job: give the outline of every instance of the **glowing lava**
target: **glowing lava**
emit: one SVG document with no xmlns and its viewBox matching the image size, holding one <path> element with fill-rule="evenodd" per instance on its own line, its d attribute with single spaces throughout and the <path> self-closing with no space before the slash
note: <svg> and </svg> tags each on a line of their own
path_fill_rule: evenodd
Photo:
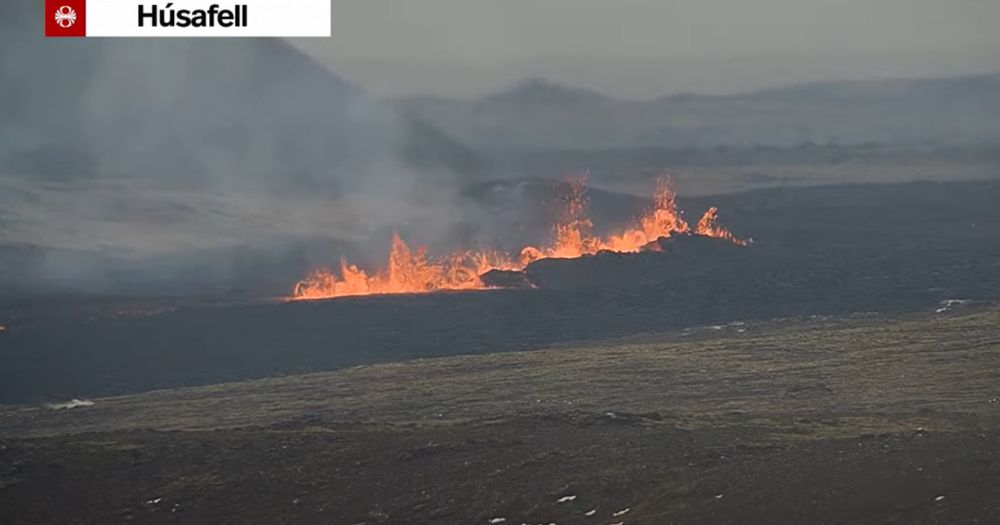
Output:
<svg viewBox="0 0 1000 525">
<path fill-rule="evenodd" d="M 553 227 L 553 239 L 549 245 L 540 247 L 528 246 L 521 250 L 519 260 L 498 252 L 460 251 L 432 261 L 427 256 L 425 248 L 411 249 L 397 234 L 393 235 L 387 267 L 371 274 L 341 259 L 339 276 L 328 269 L 316 270 L 295 285 L 292 299 L 300 300 L 321 299 L 358 295 L 424 293 L 447 290 L 471 290 L 488 288 L 480 279 L 481 275 L 491 270 L 521 270 L 532 262 L 545 258 L 575 258 L 604 251 L 639 252 L 658 239 L 678 234 L 691 235 L 692 230 L 676 206 L 676 196 L 665 176 L 657 180 L 652 207 L 634 225 L 620 233 L 603 238 L 591 234 L 592 224 L 586 215 L 586 188 L 583 180 L 570 183 L 561 220 Z M 741 245 L 748 244 L 718 223 L 718 209 L 712 206 L 700 219 L 693 234 L 723 239 Z"/>
<path fill-rule="evenodd" d="M 574 258 L 606 251 L 625 253 L 639 252 L 651 243 L 661 238 L 668 238 L 675 234 L 688 234 L 692 231 L 676 206 L 676 195 L 671 186 L 669 178 L 663 177 L 657 179 L 652 205 L 633 227 L 625 229 L 622 233 L 601 238 L 590 235 L 592 224 L 585 216 L 586 204 L 583 181 L 572 182 L 563 221 L 555 226 L 553 244 L 547 248 L 527 247 L 521 251 L 521 263 L 525 265 L 542 258 Z M 713 207 L 706 214 L 706 218 L 711 213 L 713 218 L 707 222 L 712 228 L 702 228 L 700 223 L 696 234 L 728 239 L 739 244 L 746 244 L 716 222 L 717 209 Z"/>
<path fill-rule="evenodd" d="M 439 261 L 429 261 L 424 248 L 413 250 L 394 232 L 387 268 L 371 275 L 342 259 L 339 277 L 328 270 L 317 270 L 296 284 L 293 293 L 295 299 L 317 299 L 357 295 L 423 293 L 444 290 L 464 290 L 485 288 L 478 276 L 492 269 L 514 269 L 518 267 L 500 254 L 484 252 L 456 252 Z"/>
</svg>

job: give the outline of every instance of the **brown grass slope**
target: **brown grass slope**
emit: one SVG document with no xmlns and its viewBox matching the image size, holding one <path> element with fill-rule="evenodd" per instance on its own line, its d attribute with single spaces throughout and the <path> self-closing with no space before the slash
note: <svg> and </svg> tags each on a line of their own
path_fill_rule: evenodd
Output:
<svg viewBox="0 0 1000 525">
<path fill-rule="evenodd" d="M 1000 508 L 1000 310 L 986 309 L 893 318 L 862 316 L 706 327 L 660 336 L 537 351 L 442 358 L 93 400 L 94 406 L 60 410 L 37 406 L 0 407 L 0 513 L 13 521 L 117 522 L 132 519 L 142 522 L 481 523 L 503 516 L 507 523 L 828 522 L 909 522 L 988 521 Z"/>
</svg>

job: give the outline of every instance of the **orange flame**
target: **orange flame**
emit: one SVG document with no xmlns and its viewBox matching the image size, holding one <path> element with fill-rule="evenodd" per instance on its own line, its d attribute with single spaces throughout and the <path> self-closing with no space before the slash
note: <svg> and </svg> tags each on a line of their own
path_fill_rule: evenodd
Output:
<svg viewBox="0 0 1000 525">
<path fill-rule="evenodd" d="M 660 238 L 668 238 L 676 234 L 691 235 L 691 229 L 676 206 L 676 195 L 667 176 L 657 180 L 652 207 L 631 227 L 616 235 L 601 238 L 590 234 L 593 225 L 586 215 L 586 187 L 583 179 L 570 182 L 561 220 L 554 226 L 552 243 L 542 247 L 528 246 L 521 249 L 519 262 L 504 253 L 481 251 L 459 251 L 434 261 L 427 260 L 426 249 L 411 250 L 399 236 L 394 233 L 387 268 L 371 275 L 345 260 L 341 260 L 339 277 L 327 269 L 316 270 L 295 285 L 292 299 L 321 299 L 356 295 L 424 293 L 446 290 L 471 290 L 488 288 L 479 277 L 490 270 L 521 270 L 532 262 L 545 258 L 575 258 L 604 251 L 638 252 Z M 739 239 L 730 231 L 719 224 L 717 208 L 712 207 L 702 216 L 693 234 L 728 240 L 739 245 L 747 245 L 748 241 Z"/>
<path fill-rule="evenodd" d="M 501 255 L 487 252 L 457 252 L 438 262 L 428 261 L 425 248 L 412 249 L 394 232 L 387 269 L 371 275 L 342 259 L 340 266 L 340 277 L 325 269 L 317 270 L 296 284 L 294 291 L 294 299 L 316 299 L 356 295 L 422 293 L 445 290 L 481 289 L 485 287 L 478 276 L 492 269 L 509 268 L 515 267 Z"/>
<path fill-rule="evenodd" d="M 563 221 L 555 226 L 554 241 L 550 247 L 545 248 L 527 247 L 522 250 L 521 259 L 524 265 L 542 258 L 574 258 L 607 250 L 616 252 L 629 253 L 637 252 L 650 243 L 660 238 L 666 238 L 676 233 L 690 233 L 690 227 L 683 218 L 676 205 L 676 195 L 672 188 L 669 177 L 660 177 L 656 183 L 653 205 L 638 221 L 637 225 L 616 235 L 612 235 L 604 239 L 588 235 L 592 224 L 585 216 L 586 202 L 584 181 L 572 182 L 567 207 L 567 211 Z"/>
<path fill-rule="evenodd" d="M 701 218 L 696 228 L 696 234 L 709 237 L 725 239 L 742 246 L 748 245 L 749 241 L 738 239 L 731 231 L 719 224 L 718 217 L 718 208 L 713 206 L 706 211 Z"/>
</svg>

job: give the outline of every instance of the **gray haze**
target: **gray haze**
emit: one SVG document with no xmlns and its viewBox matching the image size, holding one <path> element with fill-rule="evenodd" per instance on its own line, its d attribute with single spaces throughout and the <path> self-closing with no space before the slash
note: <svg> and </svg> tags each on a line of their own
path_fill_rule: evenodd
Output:
<svg viewBox="0 0 1000 525">
<path fill-rule="evenodd" d="M 252 285 L 272 275 L 284 289 L 311 266 L 337 261 L 346 242 L 368 239 L 400 224 L 414 225 L 432 237 L 450 237 L 441 225 L 453 200 L 438 186 L 458 189 L 451 179 L 476 173 L 477 156 L 429 125 L 396 113 L 279 39 L 44 39 L 40 30 L 41 4 L 34 0 L 6 0 L 0 4 L 0 298 L 12 294 L 5 287 L 97 291 L 161 284 L 170 288 L 229 287 L 235 277 Z"/>
<path fill-rule="evenodd" d="M 294 43 L 370 92 L 383 95 L 424 93 L 449 96 L 469 96 L 497 90 L 527 77 L 543 76 L 556 82 L 597 89 L 611 96 L 648 98 L 678 92 L 731 93 L 808 81 L 967 74 L 1000 70 L 1000 2 L 991 0 L 629 0 L 421 0 L 333 0 L 333 38 L 298 40 Z"/>
<path fill-rule="evenodd" d="M 482 152 L 496 151 L 499 157 L 515 151 L 574 150 L 579 155 L 611 149 L 712 149 L 720 147 L 795 147 L 805 144 L 845 145 L 878 144 L 908 147 L 994 145 L 1000 142 L 1000 74 L 943 78 L 815 83 L 734 95 L 672 95 L 649 100 L 620 100 L 591 90 L 572 88 L 539 80 L 526 81 L 512 89 L 471 100 L 436 97 L 403 97 L 396 103 Z"/>
</svg>

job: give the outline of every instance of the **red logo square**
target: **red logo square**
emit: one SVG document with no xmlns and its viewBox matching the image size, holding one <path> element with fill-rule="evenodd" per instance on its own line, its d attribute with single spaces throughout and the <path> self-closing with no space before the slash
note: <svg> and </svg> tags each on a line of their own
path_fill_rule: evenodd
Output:
<svg viewBox="0 0 1000 525">
<path fill-rule="evenodd" d="M 86 0 L 44 0 L 45 37 L 86 37 Z"/>
</svg>

